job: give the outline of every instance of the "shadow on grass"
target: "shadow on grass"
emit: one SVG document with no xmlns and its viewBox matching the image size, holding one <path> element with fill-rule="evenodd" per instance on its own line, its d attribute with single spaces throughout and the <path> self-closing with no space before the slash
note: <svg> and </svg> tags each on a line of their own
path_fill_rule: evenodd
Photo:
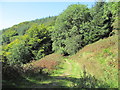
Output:
<svg viewBox="0 0 120 90">
<path fill-rule="evenodd" d="M 5 77 L 4 75 L 3 80 L 3 88 L 107 88 L 111 87 L 104 82 L 99 80 L 97 80 L 93 75 L 92 77 L 89 73 L 88 75 L 84 69 L 83 76 L 79 77 L 81 78 L 76 78 L 65 76 L 51 76 L 47 74 L 34 73 L 33 75 L 33 72 L 30 76 L 30 73 L 28 76 L 24 77 L 24 76 L 19 74 L 19 73 L 14 71 L 15 75 L 15 77 L 13 77 L 9 78 L 9 74 L 8 77 Z M 67 83 L 71 83 L 72 84 L 71 86 L 67 85 Z M 46 83 L 40 83 L 42 82 L 48 82 Z M 27 77 L 30 79 L 25 78 Z"/>
</svg>

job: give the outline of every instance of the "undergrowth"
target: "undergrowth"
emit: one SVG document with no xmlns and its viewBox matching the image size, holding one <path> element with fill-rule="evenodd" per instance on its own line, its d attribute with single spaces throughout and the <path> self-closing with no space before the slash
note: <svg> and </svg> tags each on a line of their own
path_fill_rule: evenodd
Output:
<svg viewBox="0 0 120 90">
<path fill-rule="evenodd" d="M 32 67 L 30 64 L 25 64 L 23 69 L 27 72 L 22 72 L 22 74 L 13 80 L 12 78 L 7 80 L 3 80 L 3 87 L 8 87 L 15 88 L 13 87 L 24 88 L 118 88 L 118 63 L 117 58 L 118 60 L 117 51 L 117 43 L 116 38 L 118 36 L 113 36 L 106 39 L 104 39 L 92 44 L 85 47 L 76 54 L 72 56 L 64 56 L 56 54 L 52 54 L 47 56 L 40 60 L 31 62 L 32 63 Z M 13 71 L 7 70 L 14 74 L 16 71 L 16 75 L 18 70 Z M 48 61 L 47 66 L 45 61 Z M 42 65 L 43 67 L 40 66 Z M 51 67 L 53 66 L 54 68 Z"/>
</svg>

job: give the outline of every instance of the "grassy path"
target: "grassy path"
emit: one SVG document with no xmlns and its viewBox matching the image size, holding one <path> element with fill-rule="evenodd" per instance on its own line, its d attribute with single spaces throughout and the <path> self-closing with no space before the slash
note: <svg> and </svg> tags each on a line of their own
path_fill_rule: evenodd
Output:
<svg viewBox="0 0 120 90">
<path fill-rule="evenodd" d="M 87 87 L 87 86 L 91 87 L 92 84 L 94 86 L 95 84 L 98 88 L 99 86 L 99 85 L 98 85 L 96 80 L 92 77 L 84 77 L 84 78 L 80 76 L 83 76 L 83 72 L 81 68 L 80 63 L 78 63 L 78 62 L 74 60 L 70 60 L 69 58 L 65 58 L 60 62 L 62 62 L 59 66 L 57 70 L 54 70 L 53 73 L 52 71 L 50 75 L 41 75 L 41 74 L 30 76 L 26 76 L 22 77 L 25 78 L 19 81 L 14 82 L 18 84 L 15 86 L 22 88 L 59 88 L 63 87 L 67 88 L 71 87 L 75 87 L 80 84 L 79 88 L 80 87 L 83 87 L 81 86 Z M 87 80 L 87 84 L 89 85 L 86 85 L 86 81 L 84 80 Z M 102 82 L 103 85 L 100 86 L 101 88 L 102 86 L 103 88 L 104 82 L 103 84 Z"/>
<path fill-rule="evenodd" d="M 65 61 L 67 68 L 63 69 L 64 71 L 64 73 L 60 76 L 66 76 L 71 75 L 72 67 L 71 63 L 67 60 L 65 60 Z"/>
<path fill-rule="evenodd" d="M 73 60 L 70 60 L 66 58 L 64 58 L 63 63 L 61 63 L 58 69 L 53 72 L 49 75 L 41 75 L 41 74 L 30 76 L 25 76 L 24 79 L 23 79 L 20 81 L 16 81 L 17 85 L 16 86 L 20 88 L 70 88 L 75 87 L 77 86 L 81 88 L 86 87 L 91 87 L 91 85 L 99 87 L 99 86 L 97 83 L 99 83 L 92 77 L 84 77 L 84 78 L 80 76 L 83 76 L 83 71 L 82 71 L 78 62 Z M 102 82 L 103 85 L 100 86 L 101 88 L 102 86 L 103 88 L 104 82 L 103 84 Z M 85 80 L 87 80 L 87 84 L 86 82 Z"/>
<path fill-rule="evenodd" d="M 39 75 L 31 77 L 25 77 L 26 80 L 25 81 L 21 81 L 20 86 L 21 87 L 25 88 L 27 86 L 29 88 L 49 88 L 53 87 L 51 88 L 60 87 L 73 87 L 75 83 L 75 82 L 79 77 L 80 79 L 80 75 L 81 71 L 80 67 L 78 63 L 72 60 L 69 60 L 65 58 L 63 61 L 63 62 L 58 69 L 51 73 L 51 75 L 47 76 L 43 75 Z"/>
<path fill-rule="evenodd" d="M 62 63 L 60 67 L 62 67 L 62 69 L 60 69 L 56 70 L 54 74 L 51 75 L 55 76 L 66 76 L 70 77 L 79 78 L 81 73 L 82 72 L 80 67 L 78 63 L 79 62 L 72 61 L 74 60 L 65 59 L 64 60 L 63 65 Z"/>
</svg>

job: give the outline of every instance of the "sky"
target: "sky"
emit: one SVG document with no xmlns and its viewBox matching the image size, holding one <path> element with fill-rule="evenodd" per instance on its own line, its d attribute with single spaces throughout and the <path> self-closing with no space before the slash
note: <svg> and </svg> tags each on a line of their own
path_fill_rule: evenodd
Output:
<svg viewBox="0 0 120 90">
<path fill-rule="evenodd" d="M 79 2 L 0 2 L 0 30 L 13 26 L 13 25 L 18 24 L 25 21 L 29 21 L 42 18 L 50 16 L 54 16 L 58 15 L 70 5 L 72 4 L 76 4 Z M 94 4 L 94 2 L 80 2 L 78 3 L 88 5 L 89 8 L 93 6 Z"/>
</svg>

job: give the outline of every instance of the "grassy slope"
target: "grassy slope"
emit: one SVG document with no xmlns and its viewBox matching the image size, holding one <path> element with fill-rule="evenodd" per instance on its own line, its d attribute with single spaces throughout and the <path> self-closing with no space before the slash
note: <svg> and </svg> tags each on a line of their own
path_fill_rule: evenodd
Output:
<svg viewBox="0 0 120 90">
<path fill-rule="evenodd" d="M 73 55 L 70 59 L 78 61 L 81 68 L 83 68 L 83 66 L 84 66 L 87 72 L 93 75 L 95 75 L 96 78 L 105 80 L 109 85 L 113 87 L 117 87 L 118 85 L 118 36 L 116 36 L 118 35 L 114 36 L 101 40 L 98 41 L 92 44 L 88 45 L 81 50 L 75 55 Z"/>
<path fill-rule="evenodd" d="M 118 37 L 117 35 L 101 40 L 100 40 L 92 44 L 88 45 L 81 50 L 76 54 L 72 56 L 68 57 L 63 57 L 62 62 L 64 63 L 60 65 L 61 69 L 57 69 L 51 76 L 62 76 L 75 78 L 79 78 L 83 73 L 81 72 L 85 69 L 87 73 L 91 73 L 90 74 L 95 76 L 97 79 L 102 80 L 110 86 L 113 87 L 118 87 L 118 60 L 118 55 L 117 57 L 118 51 Z M 49 57 L 51 57 L 50 55 Z M 56 59 L 57 61 L 57 58 Z"/>
<path fill-rule="evenodd" d="M 41 74 L 30 76 L 24 76 L 24 79 L 21 79 L 18 83 L 16 82 L 19 87 L 24 87 L 24 88 L 28 87 L 37 88 L 51 88 L 60 87 L 78 87 L 82 88 L 87 87 L 93 87 L 91 86 L 98 87 L 114 87 L 112 88 L 118 87 L 118 67 L 117 62 L 118 58 L 117 53 L 118 55 L 118 37 L 117 35 L 101 40 L 100 40 L 92 44 L 86 46 L 82 49 L 76 54 L 72 56 L 64 57 L 58 54 L 52 54 L 45 57 L 40 60 L 32 62 L 34 66 L 38 67 L 41 65 L 46 66 L 43 64 L 43 61 L 50 61 L 47 63 L 49 67 L 48 67 L 49 69 L 50 65 L 54 66 L 53 60 L 54 61 L 60 61 L 61 63 L 62 64 L 57 64 L 57 70 L 52 70 L 50 75 L 39 75 Z M 91 74 L 88 76 L 85 75 L 84 71 L 88 73 L 86 74 Z M 95 78 L 93 77 L 94 75 L 95 77 Z M 102 80 L 103 82 L 100 81 Z M 53 62 L 50 62 L 51 61 Z M 45 62 L 44 63 L 46 64 Z M 95 79 L 96 78 L 98 79 Z"/>
</svg>

